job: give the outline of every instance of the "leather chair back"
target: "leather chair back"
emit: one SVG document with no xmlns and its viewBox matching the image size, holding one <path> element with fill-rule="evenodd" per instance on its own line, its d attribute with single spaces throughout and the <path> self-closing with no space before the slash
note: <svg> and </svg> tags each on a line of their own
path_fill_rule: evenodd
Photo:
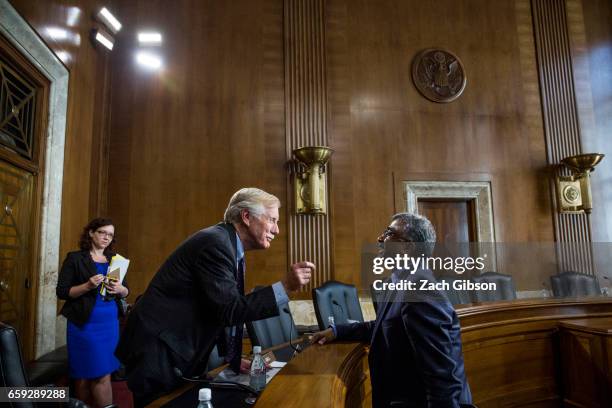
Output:
<svg viewBox="0 0 612 408">
<path fill-rule="evenodd" d="M 258 345 L 265 349 L 281 344 L 296 340 L 298 336 L 298 332 L 291 314 L 288 304 L 279 306 L 279 316 L 275 316 L 270 318 L 249 322 L 246 324 L 248 333 L 253 346 Z M 262 287 L 255 287 L 254 291 L 258 290 Z"/>
<path fill-rule="evenodd" d="M 15 328 L 0 322 L 0 386 L 5 387 L 24 387 L 29 385 L 23 361 L 18 337 Z M 32 403 L 25 402 L 17 404 L 23 408 L 32 408 L 36 405 Z"/>
<path fill-rule="evenodd" d="M 335 281 L 328 281 L 323 285 L 312 290 L 313 303 L 318 324 L 320 331 L 328 327 L 328 317 L 333 316 L 336 324 L 347 323 L 349 320 L 354 321 L 363 322 L 363 316 L 360 305 L 357 291 L 355 286 Z"/>
<path fill-rule="evenodd" d="M 551 284 L 554 297 L 569 297 L 592 296 L 596 296 L 601 294 L 599 284 L 597 280 L 594 276 L 572 271 L 567 271 L 551 277 Z"/>
<path fill-rule="evenodd" d="M 370 285 L 370 293 L 374 310 L 377 315 L 378 309 L 378 305 L 383 299 L 384 291 L 378 291 L 374 289 L 373 285 Z"/>
<path fill-rule="evenodd" d="M 448 298 L 452 305 L 468 304 L 472 302 L 470 291 L 464 290 L 458 290 L 453 288 L 453 282 L 459 280 L 464 280 L 467 278 L 463 278 L 454 276 L 444 276 L 437 280 L 440 282 L 444 281 L 444 282 L 448 283 L 449 289 L 444 292 Z"/>
<path fill-rule="evenodd" d="M 511 300 L 516 299 L 516 292 L 511 275 L 503 274 L 495 272 L 487 272 L 472 278 L 472 282 L 479 282 L 496 283 L 496 291 L 486 291 L 480 290 L 476 291 L 472 291 L 472 297 L 473 301 L 478 302 L 490 301 Z"/>
</svg>

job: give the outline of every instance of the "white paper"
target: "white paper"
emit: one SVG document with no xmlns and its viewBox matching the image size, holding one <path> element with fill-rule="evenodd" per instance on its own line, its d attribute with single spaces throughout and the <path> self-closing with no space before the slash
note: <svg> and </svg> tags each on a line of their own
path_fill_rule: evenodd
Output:
<svg viewBox="0 0 612 408">
<path fill-rule="evenodd" d="M 273 368 L 280 368 L 284 367 L 287 363 L 286 362 L 278 361 L 274 361 L 270 363 L 270 367 Z"/>
<path fill-rule="evenodd" d="M 118 254 L 117 254 L 111 258 L 111 262 L 108 268 L 107 278 L 110 273 L 116 274 L 115 270 L 119 270 L 119 280 L 122 284 L 128 269 L 130 260 Z M 106 288 L 103 284 L 100 289 L 100 293 L 102 296 L 106 296 Z"/>
<path fill-rule="evenodd" d="M 130 260 L 118 254 L 113 256 L 109 267 L 109 274 L 118 268 L 120 271 L 120 282 L 122 283 L 124 279 L 127 272 L 129 266 Z"/>
</svg>

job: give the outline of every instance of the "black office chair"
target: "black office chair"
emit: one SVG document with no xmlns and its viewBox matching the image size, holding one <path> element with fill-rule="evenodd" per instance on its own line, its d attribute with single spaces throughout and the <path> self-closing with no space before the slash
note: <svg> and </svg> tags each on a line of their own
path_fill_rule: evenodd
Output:
<svg viewBox="0 0 612 408">
<path fill-rule="evenodd" d="M 458 276 L 446 276 L 439 279 L 438 278 L 438 282 L 446 282 L 450 288 L 444 292 L 448 298 L 452 305 L 468 304 L 472 302 L 470 291 L 464 290 L 458 290 L 453 288 L 453 282 L 466 280 L 466 278 L 462 278 Z"/>
<path fill-rule="evenodd" d="M 375 313 L 377 314 L 378 310 L 378 306 L 383 300 L 384 291 L 380 291 L 373 288 L 375 287 L 371 284 L 370 285 L 370 293 Z"/>
<path fill-rule="evenodd" d="M 12 327 L 0 322 L 0 365 L 1 387 L 25 387 L 29 385 L 22 357 L 21 350 L 16 330 Z M 31 408 L 36 406 L 32 403 L 23 402 L 21 406 Z"/>
<path fill-rule="evenodd" d="M 486 291 L 482 290 L 472 291 L 472 300 L 476 302 L 510 300 L 516 299 L 516 292 L 513 281 L 512 276 L 495 272 L 487 272 L 480 275 L 472 277 L 472 281 L 476 283 L 496 283 L 496 291 Z"/>
<path fill-rule="evenodd" d="M 323 285 L 312 290 L 312 294 L 315 312 L 320 331 L 328 327 L 328 317 L 333 316 L 336 324 L 346 323 L 350 321 L 354 321 L 363 322 L 363 316 L 360 305 L 357 291 L 355 286 L 335 281 L 328 281 Z"/>
<path fill-rule="evenodd" d="M 592 296 L 596 296 L 601 294 L 599 284 L 595 276 L 585 274 L 572 271 L 567 271 L 551 277 L 551 284 L 554 297 L 569 297 Z"/>
<path fill-rule="evenodd" d="M 265 349 L 281 344 L 296 340 L 298 336 L 298 332 L 291 314 L 288 304 L 279 307 L 279 316 L 259 320 L 246 323 L 248 333 L 253 346 L 258 345 Z M 264 287 L 255 287 L 252 291 L 256 291 Z"/>
<path fill-rule="evenodd" d="M 17 333 L 13 327 L 0 322 L 0 386 L 5 387 L 28 387 L 30 384 L 26 374 Z M 79 400 L 71 398 L 67 406 L 71 408 L 87 408 L 86 404 Z M 37 404 L 30 402 L 21 402 L 17 404 L 20 408 L 36 408 Z"/>
</svg>

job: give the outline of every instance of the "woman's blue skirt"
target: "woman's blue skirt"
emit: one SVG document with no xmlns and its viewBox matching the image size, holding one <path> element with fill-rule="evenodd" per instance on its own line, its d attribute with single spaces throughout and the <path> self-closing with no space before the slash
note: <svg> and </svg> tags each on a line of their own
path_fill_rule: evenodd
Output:
<svg viewBox="0 0 612 408">
<path fill-rule="evenodd" d="M 99 294 L 88 322 L 80 328 L 69 321 L 67 325 L 67 343 L 70 373 L 70 378 L 85 379 L 92 379 L 101 377 L 116 371 L 119 367 L 119 362 L 114 353 L 119 337 L 118 309 L 115 301 L 103 301 Z"/>
</svg>

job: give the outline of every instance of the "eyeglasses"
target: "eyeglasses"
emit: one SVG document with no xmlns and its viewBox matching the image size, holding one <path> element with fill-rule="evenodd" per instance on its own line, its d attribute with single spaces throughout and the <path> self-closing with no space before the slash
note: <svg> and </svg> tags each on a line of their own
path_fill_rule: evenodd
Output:
<svg viewBox="0 0 612 408">
<path fill-rule="evenodd" d="M 111 239 L 115 238 L 114 237 L 114 234 L 110 232 L 100 230 L 96 230 L 95 233 L 101 236 L 105 236 Z"/>
<path fill-rule="evenodd" d="M 399 233 L 395 230 L 389 227 L 387 227 L 383 232 L 381 235 L 380 240 L 383 241 L 387 240 L 389 238 L 393 238 L 394 241 L 401 242 L 408 242 L 407 240 L 399 236 Z"/>
</svg>

